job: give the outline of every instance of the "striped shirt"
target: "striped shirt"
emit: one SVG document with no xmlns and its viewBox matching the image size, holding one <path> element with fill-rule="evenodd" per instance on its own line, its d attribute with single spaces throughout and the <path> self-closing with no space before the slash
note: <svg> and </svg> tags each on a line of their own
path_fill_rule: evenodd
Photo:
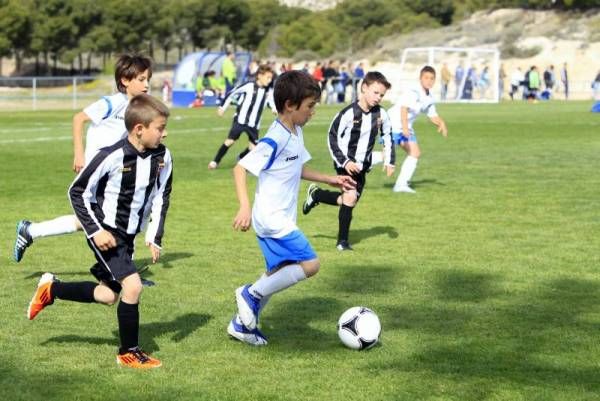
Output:
<svg viewBox="0 0 600 401">
<path fill-rule="evenodd" d="M 377 135 L 380 134 L 383 139 L 384 147 L 384 165 L 395 165 L 395 150 L 392 144 L 391 125 L 387 112 L 378 105 L 365 112 L 359 106 L 357 101 L 347 106 L 336 115 L 329 129 L 328 142 L 330 152 L 336 167 L 344 167 L 350 161 L 355 163 L 362 169 L 371 165 L 371 155 Z"/>
<path fill-rule="evenodd" d="M 256 82 L 250 81 L 242 85 L 237 87 L 228 94 L 221 107 L 224 111 L 235 97 L 237 100 L 237 110 L 234 119 L 240 124 L 259 129 L 260 121 L 265 104 L 267 104 L 271 109 L 275 110 L 273 98 L 273 93 L 270 87 L 265 87 L 259 86 Z"/>
<path fill-rule="evenodd" d="M 76 178 L 69 189 L 69 197 L 73 208 L 88 238 L 92 237 L 106 226 L 111 228 L 124 235 L 134 235 L 142 231 L 142 225 L 150 219 L 146 233 L 145 241 L 160 247 L 163 234 L 166 214 L 169 206 L 172 178 L 172 159 L 169 151 L 164 145 L 140 153 L 126 138 L 110 146 L 101 149 Z"/>
</svg>

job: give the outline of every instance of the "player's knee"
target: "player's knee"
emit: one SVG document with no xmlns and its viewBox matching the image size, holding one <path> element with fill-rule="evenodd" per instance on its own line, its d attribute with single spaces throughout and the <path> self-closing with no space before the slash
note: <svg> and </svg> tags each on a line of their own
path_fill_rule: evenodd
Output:
<svg viewBox="0 0 600 401">
<path fill-rule="evenodd" d="M 108 286 L 98 285 L 94 290 L 94 298 L 96 302 L 104 304 L 109 306 L 114 304 L 118 301 L 119 295 L 112 290 Z"/>
<path fill-rule="evenodd" d="M 140 279 L 136 273 L 136 275 L 128 277 L 121 282 L 123 289 L 122 288 L 121 298 L 127 303 L 135 304 L 139 302 L 140 297 L 143 290 L 143 286 Z"/>
<path fill-rule="evenodd" d="M 354 191 L 350 191 L 343 193 L 342 198 L 342 204 L 349 207 L 353 207 L 356 205 L 358 198 L 357 192 L 353 190 Z"/>
<path fill-rule="evenodd" d="M 224 141 L 225 146 L 229 147 L 233 145 L 235 141 L 231 139 L 230 140 L 229 138 Z"/>
<path fill-rule="evenodd" d="M 307 277 L 311 277 L 315 275 L 319 272 L 320 268 L 320 262 L 317 258 L 313 260 L 303 263 L 302 267 Z"/>
</svg>

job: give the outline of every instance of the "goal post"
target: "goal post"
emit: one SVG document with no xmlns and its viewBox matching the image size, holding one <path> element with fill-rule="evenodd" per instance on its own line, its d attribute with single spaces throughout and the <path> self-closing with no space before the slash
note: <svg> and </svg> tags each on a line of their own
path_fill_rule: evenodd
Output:
<svg viewBox="0 0 600 401">
<path fill-rule="evenodd" d="M 400 73 L 400 79 L 402 83 L 414 81 L 418 76 L 420 69 L 427 64 L 436 69 L 436 83 L 433 91 L 440 102 L 489 103 L 498 103 L 500 99 L 500 52 L 496 49 L 469 47 L 416 47 L 404 49 L 401 56 Z M 442 69 L 445 64 L 452 76 L 445 92 L 442 83 Z"/>
</svg>

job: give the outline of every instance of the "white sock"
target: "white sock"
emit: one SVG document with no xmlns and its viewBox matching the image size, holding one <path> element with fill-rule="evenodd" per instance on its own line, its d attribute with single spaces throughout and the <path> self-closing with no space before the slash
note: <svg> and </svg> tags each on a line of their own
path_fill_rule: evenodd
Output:
<svg viewBox="0 0 600 401">
<path fill-rule="evenodd" d="M 71 233 L 77 231 L 77 218 L 73 215 L 66 215 L 68 216 L 63 216 L 50 220 L 38 223 L 32 223 L 29 227 L 28 231 L 33 239 L 50 236 Z"/>
<path fill-rule="evenodd" d="M 306 275 L 299 263 L 285 266 L 270 276 L 265 274 L 260 278 L 248 289 L 250 293 L 260 299 L 268 297 L 293 285 L 300 281 L 306 279 Z"/>
<path fill-rule="evenodd" d="M 405 159 L 402 165 L 400 173 L 398 177 L 395 185 L 398 187 L 403 186 L 408 186 L 408 182 L 412 177 L 415 171 L 417 166 L 418 158 L 409 155 Z"/>
<path fill-rule="evenodd" d="M 379 164 L 383 162 L 383 152 L 381 151 L 373 151 L 372 154 L 371 165 L 373 166 Z"/>
</svg>

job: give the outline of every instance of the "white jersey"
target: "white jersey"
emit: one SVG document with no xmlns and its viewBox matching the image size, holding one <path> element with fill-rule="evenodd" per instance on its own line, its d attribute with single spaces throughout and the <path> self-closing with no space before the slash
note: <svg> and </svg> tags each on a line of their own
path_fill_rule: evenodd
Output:
<svg viewBox="0 0 600 401">
<path fill-rule="evenodd" d="M 91 123 L 87 131 L 85 150 L 85 163 L 88 164 L 99 149 L 113 144 L 127 136 L 127 132 L 124 121 L 124 114 L 129 102 L 127 95 L 122 93 L 118 93 L 113 95 L 104 97 L 93 103 L 82 111 L 91 119 Z"/>
<path fill-rule="evenodd" d="M 399 99 L 388 111 L 392 126 L 392 132 L 406 135 L 407 133 L 402 132 L 401 113 L 401 107 L 408 107 L 408 121 L 409 135 L 414 133 L 413 124 L 420 113 L 425 113 L 430 118 L 438 116 L 434 103 L 434 99 L 430 91 L 426 92 L 419 83 L 418 84 L 408 89 L 401 95 Z"/>
<path fill-rule="evenodd" d="M 252 212 L 252 222 L 254 230 L 259 237 L 280 238 L 299 228 L 296 226 L 298 194 L 303 164 L 312 158 L 305 148 L 301 127 L 296 126 L 296 134 L 292 133 L 276 119 L 271 126 L 265 136 L 260 140 L 255 148 L 239 161 L 239 164 L 258 178 Z"/>
</svg>

